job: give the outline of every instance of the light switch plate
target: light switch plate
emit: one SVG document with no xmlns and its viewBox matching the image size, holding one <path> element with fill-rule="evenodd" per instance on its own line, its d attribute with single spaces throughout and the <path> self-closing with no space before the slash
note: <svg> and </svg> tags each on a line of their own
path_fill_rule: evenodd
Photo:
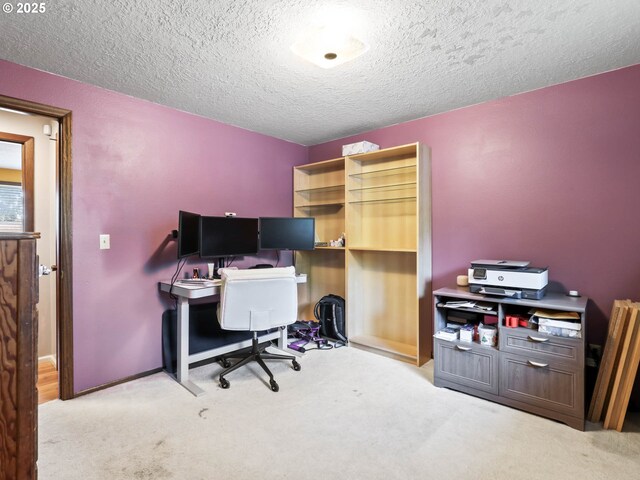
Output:
<svg viewBox="0 0 640 480">
<path fill-rule="evenodd" d="M 100 234 L 100 249 L 110 249 L 110 235 L 108 234 Z"/>
</svg>

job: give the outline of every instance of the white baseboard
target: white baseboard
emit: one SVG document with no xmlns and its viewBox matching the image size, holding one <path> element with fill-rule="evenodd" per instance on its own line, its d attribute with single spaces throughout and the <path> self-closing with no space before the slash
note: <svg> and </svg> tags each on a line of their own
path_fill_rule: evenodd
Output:
<svg viewBox="0 0 640 480">
<path fill-rule="evenodd" d="M 51 363 L 57 370 L 57 359 L 56 355 L 47 355 L 38 358 L 38 362 L 47 362 Z"/>
</svg>

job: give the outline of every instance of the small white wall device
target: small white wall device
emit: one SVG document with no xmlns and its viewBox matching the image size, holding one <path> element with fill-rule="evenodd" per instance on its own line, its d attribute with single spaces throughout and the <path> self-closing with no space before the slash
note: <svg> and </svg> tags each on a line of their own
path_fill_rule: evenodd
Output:
<svg viewBox="0 0 640 480">
<path fill-rule="evenodd" d="M 100 234 L 100 249 L 110 249 L 110 235 L 108 234 Z"/>
</svg>

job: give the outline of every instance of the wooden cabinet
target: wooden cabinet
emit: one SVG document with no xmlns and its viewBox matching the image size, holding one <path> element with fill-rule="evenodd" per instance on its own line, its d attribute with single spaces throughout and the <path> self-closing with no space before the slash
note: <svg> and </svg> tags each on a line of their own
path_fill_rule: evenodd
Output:
<svg viewBox="0 0 640 480">
<path fill-rule="evenodd" d="M 437 339 L 435 340 L 434 357 L 435 361 L 434 368 L 439 379 L 448 380 L 454 383 L 487 392 L 497 395 L 499 387 L 498 382 L 498 358 L 497 351 L 489 347 L 478 345 L 463 345 Z"/>
<path fill-rule="evenodd" d="M 519 300 L 473 294 L 465 288 L 444 288 L 434 291 L 434 329 L 436 333 L 446 326 L 449 314 L 453 312 L 464 315 L 477 315 L 477 321 L 482 321 L 486 314 L 497 318 L 498 341 L 495 346 L 434 338 L 434 381 L 436 386 L 447 387 L 560 421 L 580 430 L 584 429 L 584 402 L 585 312 L 588 299 L 571 297 L 557 293 L 548 293 L 542 300 Z M 524 327 L 511 328 L 506 325 L 505 316 L 512 314 L 527 315 L 531 309 L 542 309 L 578 313 L 581 326 L 581 338 L 567 338 L 549 335 Z M 479 302 L 485 309 L 451 306 L 453 302 L 463 300 Z"/>
<path fill-rule="evenodd" d="M 36 386 L 37 364 L 36 357 L 37 335 L 37 322 L 35 306 L 37 302 L 36 243 L 37 234 L 16 234 L 0 233 L 0 396 L 0 480 L 28 480 L 35 479 L 37 475 L 35 460 L 37 456 L 37 395 Z"/>
<path fill-rule="evenodd" d="M 344 296 L 347 308 L 347 335 L 351 343 L 370 350 L 421 365 L 430 359 L 432 346 L 431 298 L 429 291 L 431 273 L 430 214 L 431 208 L 429 150 L 418 143 L 294 167 L 294 216 L 314 216 L 316 221 L 316 235 L 319 242 L 335 240 L 344 232 L 346 236 L 346 247 L 319 247 L 309 252 L 298 252 L 296 258 L 297 270 L 308 274 L 307 290 L 301 297 L 301 318 L 313 318 L 313 306 L 324 295 L 332 293 Z"/>
<path fill-rule="evenodd" d="M 584 351 L 582 342 L 578 342 L 574 339 L 566 339 L 558 337 L 553 337 L 535 332 L 530 330 L 526 331 L 522 330 L 504 328 L 500 337 L 500 349 L 504 352 L 509 352 L 522 355 L 532 354 L 537 354 L 541 355 L 544 361 L 548 360 L 563 361 L 577 364 L 584 355 Z"/>
<path fill-rule="evenodd" d="M 529 355 L 521 356 L 510 354 L 501 354 L 501 361 L 500 392 L 503 397 L 524 402 L 528 404 L 563 413 L 579 418 L 584 415 L 583 391 L 581 377 L 581 370 L 575 366 L 551 361 L 544 361 Z"/>
</svg>

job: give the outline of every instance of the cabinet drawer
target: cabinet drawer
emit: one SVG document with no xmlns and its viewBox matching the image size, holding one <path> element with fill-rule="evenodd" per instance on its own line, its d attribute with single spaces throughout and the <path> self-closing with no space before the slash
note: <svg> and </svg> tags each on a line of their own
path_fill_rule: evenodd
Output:
<svg viewBox="0 0 640 480">
<path fill-rule="evenodd" d="M 584 355 L 584 345 L 582 339 L 568 339 L 551 336 L 539 333 L 534 330 L 520 330 L 505 328 L 500 329 L 500 351 L 524 355 L 528 353 L 533 353 L 549 357 L 547 358 L 567 362 L 572 362 L 579 366 L 583 365 Z"/>
<path fill-rule="evenodd" d="M 582 416 L 584 407 L 583 392 L 583 372 L 581 367 L 571 367 L 561 363 L 545 362 L 536 357 L 521 356 L 502 353 L 500 369 L 501 373 L 500 388 L 500 395 L 515 400 L 575 416 Z"/>
<path fill-rule="evenodd" d="M 435 377 L 486 392 L 498 395 L 498 350 L 474 344 L 462 344 L 435 339 L 435 369 L 434 373 Z"/>
</svg>

